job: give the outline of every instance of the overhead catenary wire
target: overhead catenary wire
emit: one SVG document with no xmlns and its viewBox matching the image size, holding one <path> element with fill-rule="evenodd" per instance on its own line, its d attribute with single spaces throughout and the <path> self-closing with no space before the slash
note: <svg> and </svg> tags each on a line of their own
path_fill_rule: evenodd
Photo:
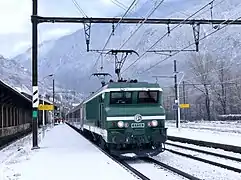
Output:
<svg viewBox="0 0 241 180">
<path fill-rule="evenodd" d="M 236 81 L 241 80 L 241 77 L 237 77 L 235 78 L 229 79 L 221 82 L 209 84 L 211 86 L 213 86 L 225 84 L 232 84 L 237 85 L 238 83 L 234 81 Z M 185 80 L 185 82 L 193 83 L 190 81 L 190 80 Z M 185 93 L 189 91 L 187 90 L 183 92 L 185 92 Z M 195 86 L 195 82 L 193 86 L 196 88 Z M 231 87 L 232 87 L 232 85 L 228 86 Z M 208 85 L 208 83 L 205 83 L 206 84 Z M 204 83 L 202 84 L 203 86 L 204 84 Z"/>
<path fill-rule="evenodd" d="M 137 0 L 133 0 L 133 1 L 129 7 L 118 22 L 113 29 L 115 30 L 118 26 L 122 20 L 128 13 L 131 9 Z M 98 57 L 94 65 L 94 68 L 96 66 L 101 56 L 110 40 L 112 36 L 112 33 L 111 33 L 108 38 L 102 50 L 102 52 Z M 101 66 L 103 66 L 102 64 Z"/>
<path fill-rule="evenodd" d="M 203 75 L 207 75 L 208 73 L 212 73 L 217 72 L 221 70 L 223 70 L 231 67 L 232 65 L 230 61 L 230 66 L 225 66 L 221 68 L 217 69 L 214 69 L 208 72 L 200 74 L 200 75 L 192 77 L 191 79 L 188 79 L 189 81 L 195 78 L 199 77 Z M 221 62 L 224 60 L 222 59 L 217 61 L 216 60 L 216 64 L 217 62 Z M 195 68 L 189 68 L 185 71 L 188 71 L 193 69 Z M 236 65 L 240 64 L 241 63 L 237 63 Z M 206 61 L 208 62 L 212 61 L 211 59 L 210 61 Z M 197 67 L 199 67 L 203 66 L 201 65 L 199 66 Z M 147 71 L 146 69 L 144 72 Z M 224 20 L 223 24 L 225 22 Z M 221 30 L 220 28 L 219 30 Z M 167 57 L 166 59 L 168 59 Z"/>
<path fill-rule="evenodd" d="M 218 72 L 222 70 L 230 68 L 232 66 L 233 66 L 232 62 L 230 62 L 229 66 L 224 66 L 218 69 L 214 69 L 210 71 L 204 73 L 200 73 L 200 75 L 195 76 L 190 79 L 186 79 L 189 81 L 194 79 L 195 78 L 200 77 L 204 75 L 208 75 L 209 73 L 213 73 Z M 195 69 L 193 68 L 189 68 L 185 71 L 188 71 L 192 69 Z M 223 60 L 218 60 L 220 61 L 216 61 L 216 63 L 219 62 L 223 62 Z M 236 63 L 236 65 L 239 65 L 241 63 Z M 202 65 L 198 66 L 196 67 L 199 67 L 204 66 Z"/>
<path fill-rule="evenodd" d="M 208 73 L 213 72 L 219 71 L 230 67 L 228 66 L 226 66 L 222 68 L 217 70 L 211 71 Z M 219 24 L 219 26 L 228 21 L 228 19 L 223 22 Z M 194 68 L 188 68 L 186 71 L 192 70 Z M 190 80 L 195 78 L 200 76 L 196 76 L 190 79 Z M 222 58 L 221 60 L 216 61 L 218 62 L 222 62 Z M 239 13 L 237 13 L 232 16 L 235 16 Z M 199 67 L 203 66 L 201 65 L 199 66 L 197 67 Z M 212 60 L 208 61 L 209 62 Z M 231 21 L 230 23 L 232 23 Z M 191 45 L 193 45 L 192 43 Z M 226 27 L 226 26 L 225 25 L 225 27 Z M 212 29 L 211 28 L 211 30 L 212 30 Z M 209 31 L 208 30 L 208 32 L 209 32 Z M 206 33 L 207 33 L 207 32 L 206 31 Z"/>
<path fill-rule="evenodd" d="M 230 66 L 225 66 L 221 68 L 212 70 L 208 72 L 202 73 L 199 75 L 195 76 L 190 79 L 187 79 L 184 81 L 192 83 L 191 80 L 195 78 L 200 77 L 204 75 L 206 75 L 210 73 L 218 72 L 227 68 L 230 68 L 233 64 L 228 65 Z M 241 81 L 241 77 L 235 77 L 237 78 L 232 78 L 224 81 L 222 82 L 216 83 L 212 83 L 212 85 L 219 85 L 223 83 L 232 83 L 232 82 L 240 79 Z M 241 64 L 241 63 L 237 62 L 239 63 L 236 63 L 236 65 Z M 185 93 L 189 91 L 188 90 L 186 91 L 185 92 Z"/>
<path fill-rule="evenodd" d="M 224 69 L 229 68 L 229 66 L 225 66 L 225 67 L 215 70 L 214 68 L 214 70 L 207 72 L 210 73 L 217 72 Z M 198 75 L 200 76 L 196 76 L 188 80 L 191 80 L 197 77 L 199 77 L 203 75 L 206 75 L 208 73 L 204 73 L 202 74 Z M 218 25 L 221 25 L 229 20 L 226 20 L 224 21 L 220 24 Z M 185 71 L 188 71 L 192 69 L 194 68 L 190 68 Z M 239 13 L 234 14 L 236 15 L 232 15 L 235 16 Z M 237 19 L 235 20 L 233 21 L 235 21 L 239 20 Z M 225 27 L 229 25 L 228 23 Z M 165 59 L 167 59 L 171 58 L 169 57 L 167 58 Z M 221 59 L 220 61 L 216 61 L 218 62 L 222 61 Z M 193 45 L 192 43 L 190 46 Z M 144 72 L 147 71 L 146 69 Z M 219 5 L 221 3 L 220 1 Z M 215 6 L 214 4 L 213 8 Z M 163 61 L 162 59 L 161 63 Z M 224 0 L 221 1 L 223 2 Z M 217 29 L 220 30 L 222 29 Z M 184 50 L 179 50 L 182 51 Z M 198 66 L 199 67 L 202 65 Z M 231 21 L 230 23 L 232 23 Z"/>
<path fill-rule="evenodd" d="M 240 80 L 241 80 L 241 77 L 235 77 L 237 78 L 233 78 L 223 81 L 224 82 L 214 83 L 210 84 L 211 85 L 217 85 L 224 84 L 227 83 L 225 84 L 229 83 L 233 83 L 233 81 Z M 221 68 L 217 70 L 213 71 L 209 71 L 208 73 L 204 73 L 194 77 L 190 79 L 187 79 L 184 81 L 192 83 L 191 80 L 197 77 L 199 77 L 205 75 L 209 73 L 213 73 L 213 72 L 222 70 L 223 69 L 227 68 L 228 67 L 225 67 Z M 241 63 L 237 63 L 236 65 L 240 64 Z M 185 92 L 189 92 L 187 91 L 189 90 L 185 91 Z M 209 83 L 205 83 L 206 84 L 207 84 Z M 204 82 L 203 84 L 204 86 Z"/>
<path fill-rule="evenodd" d="M 200 40 L 202 40 L 213 34 L 229 25 L 228 23 L 226 26 L 225 24 L 225 26 L 220 28 L 209 34 L 205 36 Z M 224 83 L 227 82 L 225 83 L 233 81 L 237 79 L 241 79 L 240 78 L 236 78 L 234 79 L 230 79 L 224 82 Z M 236 21 L 241 18 L 241 17 L 238 18 L 233 21 L 229 23 L 231 24 L 232 22 Z M 222 69 L 227 68 L 226 67 L 222 68 L 215 71 L 220 71 Z M 149 67 L 148 69 L 142 72 L 143 73 L 150 69 Z M 191 44 L 191 45 L 185 48 L 185 49 L 191 46 L 192 45 L 194 44 Z M 222 23 L 220 25 L 226 22 L 227 21 L 229 20 L 227 20 Z M 183 50 L 180 50 L 180 51 L 176 53 L 176 54 L 180 52 L 181 51 Z M 154 67 L 158 64 L 153 65 L 155 66 L 151 66 Z M 167 59 L 171 58 L 169 57 L 167 58 L 165 59 Z M 199 76 L 196 76 L 193 78 L 197 77 Z M 200 76 L 203 75 L 202 73 Z"/>
<path fill-rule="evenodd" d="M 241 80 L 241 77 L 237 77 L 233 78 L 230 79 L 226 80 L 225 80 L 221 82 L 209 84 L 207 83 L 201 83 L 199 84 L 204 86 L 204 84 L 211 86 L 219 85 L 224 84 L 232 84 L 234 85 L 230 85 L 227 87 L 237 86 L 238 83 L 237 80 Z M 196 87 L 196 84 L 190 81 L 192 79 L 187 79 L 184 81 L 192 84 L 193 84 L 193 87 L 200 90 L 200 89 Z M 190 90 L 185 90 L 184 93 L 188 93 L 189 91 Z M 198 77 L 202 75 L 207 74 L 205 73 L 198 76 L 196 76 L 193 78 Z M 164 88 L 174 88 L 171 86 L 167 87 Z M 189 97 L 192 96 L 191 94 Z"/>
<path fill-rule="evenodd" d="M 121 3 L 115 0 L 111 0 L 112 4 L 113 3 L 119 7 L 126 11 L 126 10 L 129 8 L 125 6 Z"/>
<path fill-rule="evenodd" d="M 227 0 L 221 0 L 221 1 L 215 4 L 214 5 L 214 1 L 209 5 L 212 5 L 212 9 L 213 8 L 219 5 L 225 1 Z M 210 9 L 206 9 L 208 10 L 204 10 L 202 13 L 198 14 L 199 16 L 207 12 L 208 11 L 210 11 Z M 169 35 L 171 31 L 170 32 L 170 27 L 168 24 L 168 37 Z M 180 11 L 176 11 L 183 14 L 187 16 L 190 16 L 186 14 L 185 14 Z M 140 42 L 135 46 L 138 47 L 141 42 Z M 162 55 L 166 55 L 168 54 L 164 54 Z M 163 5 L 165 6 L 164 2 Z M 168 55 L 170 55 L 169 53 Z"/>
<path fill-rule="evenodd" d="M 134 33 L 131 34 L 131 35 L 123 44 L 119 49 L 120 49 L 132 38 L 130 37 L 134 37 L 133 36 L 139 29 L 141 27 L 138 27 L 138 29 L 136 29 Z M 149 16 L 153 14 L 154 12 L 161 4 L 167 7 L 171 7 L 167 5 L 166 5 L 162 2 L 165 2 L 164 1 L 160 2 L 160 4 L 157 4 L 159 5 L 155 8 L 154 9 L 154 10 Z M 213 5 L 213 8 L 218 5 L 222 3 L 222 2 L 226 0 L 222 0 L 222 1 L 215 5 Z M 176 11 L 182 14 L 187 15 L 185 14 L 180 11 Z M 210 3 L 213 4 L 213 2 L 216 0 L 214 0 Z M 146 18 L 145 22 L 147 20 Z M 143 25 L 142 23 L 141 26 Z M 169 32 L 168 35 L 170 32 L 169 30 Z M 140 43 L 137 45 L 138 46 Z M 207 11 L 209 11 L 208 9 Z"/>
<path fill-rule="evenodd" d="M 237 87 L 241 87 L 241 84 L 239 84 L 236 82 L 231 83 L 233 82 L 231 81 L 240 80 L 241 80 L 241 77 L 237 77 L 239 78 L 232 79 L 229 81 L 225 81 L 221 83 L 211 84 L 214 85 L 228 84 L 230 85 L 223 87 L 225 88 L 220 88 L 219 90 L 230 88 L 234 87 L 233 86 Z M 187 97 L 191 97 L 196 95 L 194 94 L 190 95 Z M 184 93 L 190 92 L 189 91 L 189 90 L 185 90 Z M 194 88 L 197 89 L 197 86 L 196 88 L 194 84 Z M 215 89 L 217 89 L 216 86 Z M 168 87 L 171 88 L 173 87 Z M 186 82 L 188 82 L 187 80 Z"/>
<path fill-rule="evenodd" d="M 123 73 L 124 72 L 128 69 L 138 61 L 150 50 L 165 37 L 169 34 L 168 32 L 166 33 L 160 38 L 146 51 L 141 55 L 132 63 L 125 69 L 121 72 Z M 194 16 L 204 9 L 208 6 L 214 1 L 216 0 L 212 0 L 212 1 L 205 5 L 197 11 L 191 15 L 181 22 L 171 29 L 169 30 L 172 31 L 178 27 L 190 18 Z"/>
<path fill-rule="evenodd" d="M 164 1 L 165 0 L 162 0 L 155 6 L 154 7 L 149 14 L 145 19 L 143 22 L 142 20 L 142 22 L 139 26 L 129 37 L 121 46 L 119 49 L 121 49 L 123 46 L 124 48 L 124 46 L 134 35 L 143 25 L 147 20 L 159 7 Z"/>
<path fill-rule="evenodd" d="M 211 84 L 214 85 L 229 84 L 225 86 L 226 87 L 220 88 L 218 90 L 224 90 L 226 91 L 228 89 L 233 88 L 235 89 L 232 89 L 234 94 L 235 91 L 238 92 L 241 90 L 237 88 L 241 88 L 241 84 L 237 82 L 231 83 L 228 82 L 230 81 L 223 81 L 225 82 L 215 84 Z M 198 95 L 196 94 L 192 93 L 194 94 L 188 95 L 188 98 Z M 241 77 L 233 79 L 231 79 L 232 81 L 240 79 L 241 81 Z M 241 99 L 241 93 L 240 96 L 237 95 L 233 97 L 238 97 L 240 101 Z M 188 90 L 185 90 L 184 93 L 185 94 L 189 92 L 190 92 L 189 88 Z M 200 89 L 194 86 L 194 88 L 199 90 L 200 92 Z M 168 86 L 170 87 L 162 87 L 165 88 L 174 88 L 172 87 Z M 174 96 L 170 96 L 170 95 L 167 97 L 172 97 Z M 217 90 L 217 88 L 217 87 L 214 88 Z M 187 82 L 189 81 L 184 81 Z M 213 91 L 212 89 L 211 92 Z M 184 96 L 179 96 L 182 97 Z M 217 91 L 215 92 L 217 93 Z"/>
<path fill-rule="evenodd" d="M 195 44 L 196 43 L 191 43 L 191 44 L 178 51 L 170 56 L 160 61 L 159 61 L 147 69 L 143 71 L 141 71 L 143 72 L 139 74 L 141 74 L 147 71 L 148 71 L 161 63 L 169 59 L 182 51 L 186 49 Z M 239 20 L 241 17 L 238 17 L 238 18 L 234 20 L 220 28 L 219 28 L 212 32 L 208 34 L 201 38 L 200 39 L 199 41 L 201 41 L 205 39 L 215 33 L 226 27 L 235 21 Z M 229 20 L 224 21 L 223 23 L 227 21 Z"/>
<path fill-rule="evenodd" d="M 222 0 L 218 3 L 214 5 L 212 4 L 214 4 L 214 0 L 212 1 L 208 4 L 207 3 L 207 7 L 209 5 L 211 5 L 212 9 L 213 8 L 219 5 L 225 1 L 226 0 Z M 135 33 L 137 32 L 139 28 L 126 40 L 126 42 L 119 48 L 121 49 L 131 38 L 134 34 Z M 168 35 L 169 35 L 171 31 L 169 26 L 167 27 L 169 28 Z M 207 10 L 200 14 L 203 14 L 208 11 L 209 11 L 209 9 Z M 138 45 L 142 42 L 139 42 L 137 46 L 138 48 Z M 166 35 L 167 34 L 163 35 L 166 36 Z M 125 68 L 124 72 L 126 70 Z M 179 13 L 181 13 L 180 11 Z"/>
<path fill-rule="evenodd" d="M 128 8 L 128 7 L 124 5 L 124 4 L 117 0 L 112 0 L 110 1 L 119 7 L 126 11 Z M 129 11 L 133 13 L 134 13 L 143 18 L 145 18 L 143 16 L 137 13 L 132 10 Z M 135 6 L 137 3 L 136 1 L 136 3 Z"/>
<path fill-rule="evenodd" d="M 73 3 L 80 13 L 84 16 L 88 18 L 88 17 L 83 10 L 79 5 L 77 1 L 76 0 L 72 0 Z"/>
</svg>

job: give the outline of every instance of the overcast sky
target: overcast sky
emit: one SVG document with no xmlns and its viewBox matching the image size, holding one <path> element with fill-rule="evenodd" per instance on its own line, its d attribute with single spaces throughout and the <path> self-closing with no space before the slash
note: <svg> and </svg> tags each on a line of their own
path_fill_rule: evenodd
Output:
<svg viewBox="0 0 241 180">
<path fill-rule="evenodd" d="M 32 11 L 32 0 L 0 0 L 0 20 L 1 24 L 0 29 L 0 53 L 6 57 L 11 57 L 16 55 L 24 51 L 31 46 L 31 25 L 30 18 Z M 80 16 L 80 13 L 72 2 L 72 0 L 39 0 L 39 15 L 48 16 Z M 111 2 L 111 0 L 76 0 L 88 16 L 96 17 L 99 16 L 114 16 L 125 11 Z M 57 38 L 75 31 L 82 26 L 79 24 L 40 24 L 39 27 L 39 41 L 49 40 L 50 39 Z M 127 6 L 133 1 L 131 0 L 119 0 Z"/>
</svg>

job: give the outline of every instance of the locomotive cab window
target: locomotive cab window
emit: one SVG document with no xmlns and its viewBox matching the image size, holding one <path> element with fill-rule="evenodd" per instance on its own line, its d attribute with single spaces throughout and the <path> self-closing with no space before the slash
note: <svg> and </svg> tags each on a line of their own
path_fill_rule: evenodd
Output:
<svg viewBox="0 0 241 180">
<path fill-rule="evenodd" d="M 132 102 L 132 92 L 110 92 L 110 104 L 131 104 Z"/>
<path fill-rule="evenodd" d="M 143 92 L 138 92 L 138 103 L 158 103 L 159 91 L 141 91 Z"/>
</svg>

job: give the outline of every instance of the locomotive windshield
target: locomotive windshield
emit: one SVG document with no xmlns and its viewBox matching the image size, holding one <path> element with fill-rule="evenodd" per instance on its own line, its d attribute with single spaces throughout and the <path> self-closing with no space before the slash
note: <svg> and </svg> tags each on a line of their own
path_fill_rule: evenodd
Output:
<svg viewBox="0 0 241 180">
<path fill-rule="evenodd" d="M 110 95 L 110 104 L 131 104 L 132 102 L 132 92 L 111 92 Z"/>
<path fill-rule="evenodd" d="M 138 92 L 138 103 L 158 103 L 158 99 L 159 93 L 158 91 L 141 91 L 143 92 Z"/>
</svg>

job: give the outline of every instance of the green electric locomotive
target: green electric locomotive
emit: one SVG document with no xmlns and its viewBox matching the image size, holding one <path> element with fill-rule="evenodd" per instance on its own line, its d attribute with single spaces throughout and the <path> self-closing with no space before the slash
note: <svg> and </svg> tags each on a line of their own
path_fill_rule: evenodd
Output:
<svg viewBox="0 0 241 180">
<path fill-rule="evenodd" d="M 92 138 L 97 141 L 101 147 L 107 149 L 112 154 L 119 156 L 126 153 L 133 153 L 139 156 L 153 156 L 158 154 L 164 150 L 164 144 L 167 139 L 167 128 L 165 128 L 165 111 L 163 107 L 162 90 L 158 84 L 143 82 L 132 81 L 130 82 L 111 82 L 100 89 L 85 100 L 68 114 L 69 123 L 81 129 L 82 133 Z"/>
</svg>

